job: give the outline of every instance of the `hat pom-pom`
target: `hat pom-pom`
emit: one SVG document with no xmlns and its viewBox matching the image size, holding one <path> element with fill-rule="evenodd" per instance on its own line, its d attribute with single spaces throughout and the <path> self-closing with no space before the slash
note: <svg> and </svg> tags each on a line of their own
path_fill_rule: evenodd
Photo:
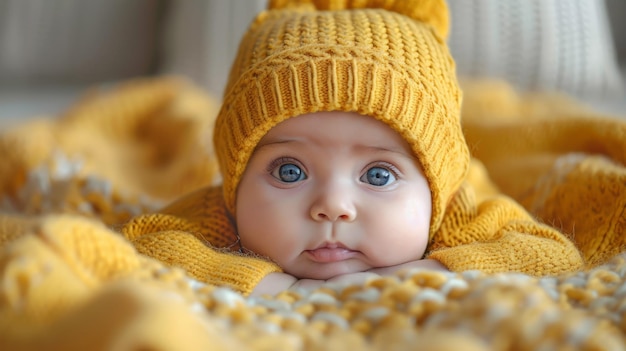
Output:
<svg viewBox="0 0 626 351">
<path fill-rule="evenodd" d="M 441 39 L 446 40 L 449 29 L 449 15 L 447 6 L 444 0 L 270 0 L 268 8 L 275 9 L 294 8 L 312 10 L 327 10 L 329 11 L 351 9 L 382 9 L 404 15 L 418 21 L 426 23 L 430 25 L 435 29 L 436 33 Z"/>
</svg>

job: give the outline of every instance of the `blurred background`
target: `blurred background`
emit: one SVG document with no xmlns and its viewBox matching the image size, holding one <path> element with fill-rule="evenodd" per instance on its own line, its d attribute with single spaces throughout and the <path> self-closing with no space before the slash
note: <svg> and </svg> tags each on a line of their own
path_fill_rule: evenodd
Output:
<svg viewBox="0 0 626 351">
<path fill-rule="evenodd" d="M 219 99 L 241 36 L 254 16 L 267 5 L 264 0 L 0 0 L 0 125 L 8 125 L 41 115 L 56 115 L 69 106 L 87 88 L 100 84 L 108 85 L 135 77 L 165 74 L 180 74 L 188 77 Z M 452 25 L 449 43 L 460 76 L 503 78 L 521 90 L 540 91 L 547 90 L 564 92 L 590 104 L 602 112 L 626 116 L 626 0 L 447 0 L 451 13 Z"/>
</svg>

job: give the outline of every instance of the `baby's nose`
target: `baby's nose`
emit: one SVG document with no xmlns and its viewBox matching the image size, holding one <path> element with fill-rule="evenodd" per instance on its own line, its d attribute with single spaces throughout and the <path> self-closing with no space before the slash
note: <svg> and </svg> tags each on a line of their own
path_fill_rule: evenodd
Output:
<svg viewBox="0 0 626 351">
<path fill-rule="evenodd" d="M 357 218 L 356 208 L 353 202 L 352 196 L 350 196 L 349 191 L 335 190 L 330 189 L 322 192 L 315 200 L 312 204 L 310 210 L 310 214 L 313 220 L 320 221 L 346 221 L 350 222 Z"/>
</svg>

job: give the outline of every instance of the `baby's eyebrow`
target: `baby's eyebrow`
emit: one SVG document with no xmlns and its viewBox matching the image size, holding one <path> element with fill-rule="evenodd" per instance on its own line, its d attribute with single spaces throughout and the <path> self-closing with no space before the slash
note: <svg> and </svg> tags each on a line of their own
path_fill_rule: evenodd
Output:
<svg viewBox="0 0 626 351">
<path fill-rule="evenodd" d="M 259 142 L 253 150 L 254 151 L 251 152 L 256 153 L 264 149 L 270 149 L 274 147 L 279 147 L 279 146 L 296 142 L 296 140 L 292 139 L 276 139 L 274 140 L 270 140 L 263 142 Z"/>
<path fill-rule="evenodd" d="M 415 156 L 412 152 L 408 152 L 402 148 L 398 147 L 375 146 L 371 145 L 358 145 L 354 147 L 356 147 L 360 149 L 363 149 L 372 152 L 372 151 L 393 153 L 412 158 L 415 158 Z"/>
<path fill-rule="evenodd" d="M 263 142 L 264 141 L 260 141 L 255 148 L 255 150 L 268 146 L 283 144 L 287 144 L 292 142 L 296 142 L 296 140 L 294 139 L 278 139 L 274 140 L 271 140 Z"/>
<path fill-rule="evenodd" d="M 356 145 L 360 148 L 379 151 L 390 152 L 403 153 L 401 152 L 405 151 L 400 148 L 393 148 L 381 146 L 363 145 Z"/>
</svg>

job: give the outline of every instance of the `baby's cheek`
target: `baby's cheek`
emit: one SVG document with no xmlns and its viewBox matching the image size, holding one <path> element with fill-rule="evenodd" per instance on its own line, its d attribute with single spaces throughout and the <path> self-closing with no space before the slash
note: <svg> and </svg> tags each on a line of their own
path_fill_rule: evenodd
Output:
<svg viewBox="0 0 626 351">
<path fill-rule="evenodd" d="M 416 210 L 406 214 L 403 221 L 397 221 L 404 224 L 397 228 L 398 233 L 402 233 L 397 237 L 399 248 L 400 251 L 404 253 L 405 257 L 411 260 L 420 259 L 423 255 L 426 249 L 429 240 L 430 220 L 430 211 Z"/>
<path fill-rule="evenodd" d="M 408 211 L 405 216 L 407 222 L 414 234 L 419 239 L 428 240 L 432 213 L 431 198 L 418 197 L 411 201 L 411 205 L 407 207 Z"/>
<path fill-rule="evenodd" d="M 284 260 L 293 252 L 297 249 L 299 238 L 299 234 L 297 229 L 293 224 L 293 215 L 290 221 L 288 216 L 277 216 L 276 212 L 256 211 L 253 213 L 248 213 L 248 217 L 244 220 L 240 221 L 239 233 L 242 242 L 245 248 L 261 255 L 266 256 L 274 260 L 280 264 Z"/>
</svg>

